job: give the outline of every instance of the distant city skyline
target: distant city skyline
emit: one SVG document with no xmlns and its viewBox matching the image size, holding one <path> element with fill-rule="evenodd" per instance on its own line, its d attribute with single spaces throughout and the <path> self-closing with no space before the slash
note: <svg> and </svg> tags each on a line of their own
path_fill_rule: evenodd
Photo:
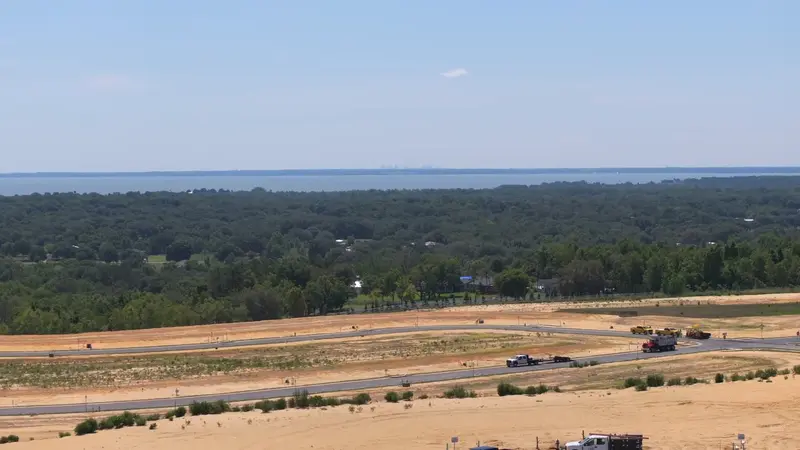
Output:
<svg viewBox="0 0 800 450">
<path fill-rule="evenodd" d="M 32 0 L 2 4 L 0 13 L 0 172 L 130 172 L 262 169 L 477 168 L 716 167 L 800 166 L 800 33 L 795 18 L 800 16 L 800 3 L 786 0 L 759 2 L 713 0 L 691 3 L 613 2 L 579 3 L 513 1 L 499 5 L 473 0 L 370 2 L 363 0 L 292 2 L 243 0 L 230 5 L 204 0 L 90 2 L 86 0 L 58 3 Z"/>
</svg>

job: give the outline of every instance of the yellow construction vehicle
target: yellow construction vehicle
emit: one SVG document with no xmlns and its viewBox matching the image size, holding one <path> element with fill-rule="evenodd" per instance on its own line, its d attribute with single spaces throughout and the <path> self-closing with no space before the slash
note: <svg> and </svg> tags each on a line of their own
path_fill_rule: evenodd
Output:
<svg viewBox="0 0 800 450">
<path fill-rule="evenodd" d="M 631 333 L 634 334 L 650 335 L 653 334 L 653 330 L 651 327 L 645 326 L 635 326 L 631 328 Z"/>
<path fill-rule="evenodd" d="M 711 337 L 711 333 L 705 332 L 700 329 L 699 325 L 695 325 L 688 329 L 686 333 L 686 338 L 701 339 L 708 339 Z"/>
<path fill-rule="evenodd" d="M 673 336 L 677 338 L 681 337 L 683 335 L 682 334 L 681 330 L 672 328 L 665 328 L 654 331 L 656 332 L 654 333 L 661 336 Z"/>
</svg>

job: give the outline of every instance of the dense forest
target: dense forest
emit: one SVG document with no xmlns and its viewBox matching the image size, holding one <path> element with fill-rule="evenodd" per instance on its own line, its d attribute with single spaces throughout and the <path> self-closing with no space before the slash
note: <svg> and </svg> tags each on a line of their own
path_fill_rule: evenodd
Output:
<svg viewBox="0 0 800 450">
<path fill-rule="evenodd" d="M 185 193 L 58 194 L 0 197 L 0 333 L 58 333 L 257 320 L 352 310 L 382 310 L 453 301 L 454 293 L 469 292 L 462 301 L 474 303 L 495 292 L 512 299 L 661 292 L 672 296 L 692 291 L 790 287 L 800 285 L 800 177 L 721 178 L 635 185 L 595 185 L 583 183 L 557 183 L 530 187 L 509 186 L 488 190 L 359 191 L 320 193 L 227 192 L 200 189 Z M 360 292 L 361 304 L 352 300 Z"/>
</svg>

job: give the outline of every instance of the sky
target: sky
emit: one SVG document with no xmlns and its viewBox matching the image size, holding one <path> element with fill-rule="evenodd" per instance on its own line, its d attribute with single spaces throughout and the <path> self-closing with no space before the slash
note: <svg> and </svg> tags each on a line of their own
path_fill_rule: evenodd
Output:
<svg viewBox="0 0 800 450">
<path fill-rule="evenodd" d="M 0 172 L 200 170 L 411 167 L 498 168 L 716 166 L 800 165 L 800 3 L 795 0 L 642 2 L 630 0 L 585 1 L 368 0 L 307 1 L 107 0 L 3 0 L 0 4 Z"/>
</svg>

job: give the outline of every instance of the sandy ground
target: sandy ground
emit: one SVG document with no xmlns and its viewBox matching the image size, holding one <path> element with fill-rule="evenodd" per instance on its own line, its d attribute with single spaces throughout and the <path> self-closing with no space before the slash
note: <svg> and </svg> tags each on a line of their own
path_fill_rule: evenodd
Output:
<svg viewBox="0 0 800 450">
<path fill-rule="evenodd" d="M 0 429 L 3 435 L 13 431 L 22 440 L 15 448 L 35 450 L 67 450 L 119 448 L 157 450 L 193 449 L 198 446 L 236 450 L 272 448 L 330 450 L 365 448 L 384 450 L 443 449 L 452 436 L 458 436 L 463 449 L 478 442 L 513 449 L 534 449 L 537 437 L 544 449 L 557 438 L 562 442 L 579 438 L 582 432 L 616 432 L 641 433 L 648 437 L 645 448 L 655 450 L 730 448 L 737 433 L 745 433 L 751 449 L 797 448 L 794 425 L 800 414 L 800 378 L 777 379 L 771 383 L 747 382 L 658 388 L 646 392 L 624 391 L 586 391 L 578 393 L 550 393 L 535 397 L 490 397 L 460 400 L 435 399 L 415 401 L 412 405 L 377 403 L 352 412 L 346 407 L 323 409 L 282 411 L 263 414 L 256 412 L 197 417 L 171 422 L 160 420 L 156 431 L 142 427 L 100 432 L 92 436 L 56 438 L 57 432 L 70 430 L 82 417 L 71 416 L 1 419 Z"/>
<path fill-rule="evenodd" d="M 601 338 L 582 336 L 550 335 L 531 333 L 522 334 L 502 332 L 496 334 L 509 335 L 518 341 L 489 342 L 490 348 L 482 348 L 477 344 L 474 349 L 457 351 L 451 354 L 421 354 L 377 360 L 358 360 L 356 354 L 352 355 L 353 362 L 338 364 L 332 367 L 288 370 L 260 370 L 242 373 L 223 373 L 197 378 L 189 377 L 156 381 L 141 380 L 131 384 L 116 384 L 112 387 L 39 388 L 28 386 L 18 386 L 1 391 L 0 406 L 73 403 L 172 397 L 176 395 L 187 396 L 213 393 L 218 394 L 275 387 L 298 386 L 367 378 L 400 377 L 411 374 L 459 370 L 502 365 L 509 355 L 524 352 L 536 355 L 563 354 L 577 357 L 626 352 L 637 346 L 642 339 Z M 408 339 L 420 338 L 419 333 L 406 336 L 374 337 L 335 343 L 325 343 L 328 352 L 333 353 L 346 348 L 357 353 L 363 350 L 364 341 L 378 341 L 391 349 L 409 347 Z M 93 370 L 101 370 L 102 358 L 91 358 Z M 51 360 L 40 360 L 43 365 L 30 370 L 42 371 Z M 464 336 L 449 332 L 454 340 Z M 466 346 L 474 345 L 471 340 Z"/>
<path fill-rule="evenodd" d="M 104 332 L 54 336 L 31 335 L 19 336 L 0 336 L 0 350 L 51 350 L 84 348 L 87 343 L 92 343 L 94 347 L 126 347 L 250 339 L 262 337 L 298 335 L 351 330 L 355 327 L 362 329 L 418 325 L 449 324 L 472 324 L 479 318 L 494 324 L 536 323 L 542 325 L 605 329 L 611 326 L 628 328 L 644 321 L 653 326 L 689 326 L 695 323 L 686 319 L 659 317 L 620 318 L 615 316 L 587 316 L 552 312 L 557 309 L 610 305 L 593 302 L 547 302 L 549 303 L 471 306 L 429 311 L 315 317 L 244 323 L 111 332 Z M 729 337 L 761 337 L 760 323 L 764 323 L 764 337 L 794 335 L 800 326 L 795 316 L 731 319 L 704 322 L 703 326 L 716 335 L 727 331 Z M 775 303 L 800 301 L 800 293 L 701 297 L 642 300 L 631 302 L 613 302 L 614 307 L 685 301 L 713 301 L 720 304 L 763 303 Z"/>
</svg>

